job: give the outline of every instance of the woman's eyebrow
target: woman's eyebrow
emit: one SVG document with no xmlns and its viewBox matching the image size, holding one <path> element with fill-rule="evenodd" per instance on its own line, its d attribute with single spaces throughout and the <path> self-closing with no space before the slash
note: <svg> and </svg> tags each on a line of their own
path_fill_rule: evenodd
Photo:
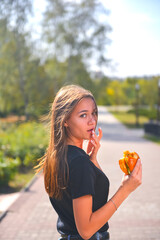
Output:
<svg viewBox="0 0 160 240">
<path fill-rule="evenodd" d="M 80 110 L 82 111 L 78 112 L 78 114 L 82 113 L 89 112 L 89 110 Z M 96 109 L 96 107 L 94 110 L 93 108 L 93 112 L 98 110 Z"/>
<path fill-rule="evenodd" d="M 78 112 L 79 115 L 79 113 L 88 112 L 88 110 L 80 110 L 82 111 Z"/>
</svg>

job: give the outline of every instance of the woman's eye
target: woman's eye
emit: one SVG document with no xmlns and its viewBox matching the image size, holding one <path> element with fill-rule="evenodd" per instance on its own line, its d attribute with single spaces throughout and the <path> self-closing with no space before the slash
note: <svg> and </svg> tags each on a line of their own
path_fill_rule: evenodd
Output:
<svg viewBox="0 0 160 240">
<path fill-rule="evenodd" d="M 97 116 L 97 112 L 96 111 L 92 113 L 94 114 L 92 115 Z"/>
<path fill-rule="evenodd" d="M 85 114 L 80 115 L 81 118 L 84 118 L 88 115 Z"/>
</svg>

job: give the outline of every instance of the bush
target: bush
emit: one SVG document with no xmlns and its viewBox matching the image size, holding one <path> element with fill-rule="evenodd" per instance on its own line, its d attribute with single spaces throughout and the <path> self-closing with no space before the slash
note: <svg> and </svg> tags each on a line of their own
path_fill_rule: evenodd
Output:
<svg viewBox="0 0 160 240">
<path fill-rule="evenodd" d="M 9 158 L 4 155 L 3 152 L 0 152 L 0 185 L 7 185 L 9 181 L 10 180 L 14 178 L 14 176 L 18 170 L 18 166 L 20 165 L 20 162 L 18 158 L 16 159 Z"/>
<path fill-rule="evenodd" d="M 47 132 L 44 127 L 41 123 L 31 122 L 23 123 L 19 125 L 13 124 L 6 124 L 1 128 L 0 133 L 0 178 L 2 182 L 6 182 L 10 180 L 14 175 L 16 171 L 24 169 L 29 169 L 34 167 L 37 163 L 37 159 L 44 155 L 48 142 L 48 136 Z"/>
<path fill-rule="evenodd" d="M 149 109 L 143 108 L 139 108 L 139 116 L 144 116 L 150 119 L 156 120 L 157 116 L 157 113 L 155 109 Z M 135 114 L 135 111 L 137 110 L 133 109 L 131 110 L 129 110 L 128 113 L 132 113 Z"/>
</svg>

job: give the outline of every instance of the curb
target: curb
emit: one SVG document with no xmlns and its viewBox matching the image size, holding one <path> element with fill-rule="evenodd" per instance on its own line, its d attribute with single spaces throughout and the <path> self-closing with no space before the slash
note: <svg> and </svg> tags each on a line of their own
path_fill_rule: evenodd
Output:
<svg viewBox="0 0 160 240">
<path fill-rule="evenodd" d="M 27 184 L 26 185 L 26 186 L 19 191 L 19 193 L 23 193 L 29 191 L 30 188 L 38 178 L 38 177 L 41 173 L 41 172 L 37 174 L 33 176 L 33 177 L 29 183 Z M 0 214 L 0 223 L 2 221 L 5 216 L 6 216 L 9 211 L 9 209 L 12 205 L 13 203 L 14 205 L 14 203 L 17 199 L 15 199 L 15 200 L 8 208 L 8 209 L 7 209 L 3 212 Z M 19 198 L 21 196 L 17 197 Z"/>
<path fill-rule="evenodd" d="M 4 213 L 3 211 L 1 215 L 0 213 L 0 222 L 1 222 L 3 218 L 7 215 L 8 211 L 9 210 L 5 210 Z"/>
<path fill-rule="evenodd" d="M 20 194 L 21 193 L 29 191 L 30 188 L 37 179 L 38 177 L 41 173 L 37 173 L 39 174 L 34 175 L 30 182 L 26 184 L 26 186 L 20 190 Z"/>
</svg>

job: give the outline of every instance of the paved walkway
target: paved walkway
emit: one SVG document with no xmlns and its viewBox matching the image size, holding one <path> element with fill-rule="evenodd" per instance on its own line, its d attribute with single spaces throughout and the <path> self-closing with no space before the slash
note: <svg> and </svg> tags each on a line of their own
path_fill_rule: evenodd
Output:
<svg viewBox="0 0 160 240">
<path fill-rule="evenodd" d="M 122 173 L 118 165 L 118 160 L 122 155 L 124 150 L 137 151 L 141 157 L 143 164 L 143 183 L 140 188 L 130 195 L 128 199 L 122 204 L 118 210 L 109 221 L 110 228 L 111 240 L 160 240 L 160 156 L 160 146 L 142 138 L 143 134 L 143 130 L 129 130 L 121 124 L 110 114 L 102 107 L 100 107 L 99 125 L 101 126 L 104 134 L 102 139 L 101 148 L 99 155 L 100 163 L 110 180 L 110 198 L 119 187 L 121 181 Z M 3 240 L 36 240 L 57 240 L 59 235 L 56 230 L 56 221 L 57 217 L 49 202 L 47 195 L 44 190 L 43 183 L 43 176 L 39 175 L 27 192 L 22 192 L 16 201 L 10 206 L 6 215 L 1 221 L 0 226 L 0 239 Z"/>
</svg>

